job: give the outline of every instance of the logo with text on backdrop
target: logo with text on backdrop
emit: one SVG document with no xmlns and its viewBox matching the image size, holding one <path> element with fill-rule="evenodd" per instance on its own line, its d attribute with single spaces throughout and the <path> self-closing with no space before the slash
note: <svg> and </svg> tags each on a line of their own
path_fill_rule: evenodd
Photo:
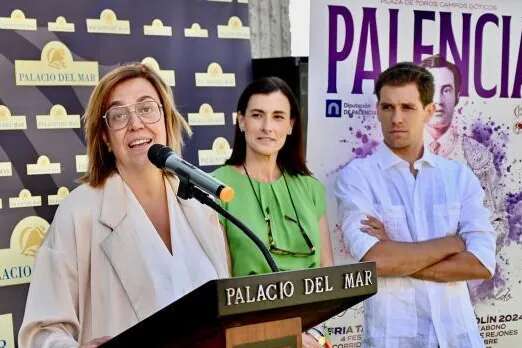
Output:
<svg viewBox="0 0 522 348">
<path fill-rule="evenodd" d="M 57 41 L 49 41 L 42 49 L 40 60 L 15 60 L 15 80 L 17 86 L 92 86 L 97 84 L 99 75 L 98 66 L 98 62 L 94 61 L 74 61 L 71 52 L 67 46 L 61 42 Z"/>
<path fill-rule="evenodd" d="M 13 324 L 13 318 L 12 313 L 7 313 L 5 314 L 0 314 L 0 348 L 9 348 L 14 347 L 14 343 Z"/>
<path fill-rule="evenodd" d="M 339 118 L 345 116 L 352 118 L 355 116 L 366 117 L 371 117 L 376 115 L 375 106 L 370 103 L 351 103 L 344 101 L 340 99 L 326 99 L 325 117 L 330 118 Z"/>
<path fill-rule="evenodd" d="M 326 114 L 325 112 L 326 117 L 341 117 L 342 115 L 342 101 L 339 99 L 327 99 L 326 102 Z"/>
<path fill-rule="evenodd" d="M 19 221 L 12 231 L 9 248 L 5 249 L 0 249 L 0 287 L 28 283 L 30 282 L 34 260 L 38 250 L 44 239 L 50 224 L 45 220 L 37 216 L 29 216 Z"/>
</svg>

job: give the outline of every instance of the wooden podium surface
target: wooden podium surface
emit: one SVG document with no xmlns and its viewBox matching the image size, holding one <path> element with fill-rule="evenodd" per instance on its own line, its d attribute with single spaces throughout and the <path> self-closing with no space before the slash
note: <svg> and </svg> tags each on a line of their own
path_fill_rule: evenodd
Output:
<svg viewBox="0 0 522 348">
<path fill-rule="evenodd" d="M 219 347 L 242 348 L 271 347 L 300 347 L 300 335 L 294 340 L 295 334 L 312 327 L 371 296 L 377 292 L 377 275 L 373 261 L 348 265 L 283 272 L 210 281 L 112 339 L 102 346 L 106 348 L 121 347 Z M 257 330 L 262 333 L 258 342 L 231 344 L 231 337 L 249 336 L 248 330 Z M 274 336 L 274 332 L 278 330 L 282 332 Z"/>
</svg>

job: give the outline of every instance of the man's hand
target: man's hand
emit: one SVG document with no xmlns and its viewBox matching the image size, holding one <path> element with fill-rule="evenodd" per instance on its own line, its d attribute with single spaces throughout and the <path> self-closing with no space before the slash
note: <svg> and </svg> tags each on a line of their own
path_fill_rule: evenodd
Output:
<svg viewBox="0 0 522 348">
<path fill-rule="evenodd" d="M 368 215 L 365 219 L 361 220 L 361 224 L 362 226 L 361 230 L 368 234 L 373 236 L 382 241 L 390 240 L 387 234 L 383 223 L 376 218 Z"/>
</svg>

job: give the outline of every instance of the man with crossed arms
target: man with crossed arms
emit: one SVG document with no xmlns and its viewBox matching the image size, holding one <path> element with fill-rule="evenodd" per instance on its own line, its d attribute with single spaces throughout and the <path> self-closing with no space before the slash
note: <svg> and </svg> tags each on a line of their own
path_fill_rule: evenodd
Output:
<svg viewBox="0 0 522 348">
<path fill-rule="evenodd" d="M 468 348 L 483 347 L 465 280 L 491 278 L 495 268 L 495 233 L 489 221 L 489 212 L 483 205 L 484 193 L 477 178 L 466 165 L 433 154 L 423 143 L 423 130 L 435 110 L 433 102 L 434 89 L 432 76 L 426 69 L 410 63 L 400 63 L 383 72 L 376 81 L 377 113 L 381 125 L 384 141 L 373 155 L 362 159 L 354 159 L 339 175 L 335 189 L 344 238 L 351 255 L 358 261 L 375 261 L 379 278 L 378 293 L 364 303 L 365 318 L 364 347 L 395 348 Z"/>
</svg>

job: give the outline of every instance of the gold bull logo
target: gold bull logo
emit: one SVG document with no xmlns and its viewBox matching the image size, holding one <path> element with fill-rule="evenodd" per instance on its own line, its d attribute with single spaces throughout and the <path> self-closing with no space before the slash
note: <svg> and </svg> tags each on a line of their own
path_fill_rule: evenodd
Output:
<svg viewBox="0 0 522 348">
<path fill-rule="evenodd" d="M 40 226 L 30 226 L 23 229 L 19 239 L 21 250 L 21 254 L 28 256 L 35 256 L 38 249 L 42 243 L 47 230 L 44 226 Z"/>
<path fill-rule="evenodd" d="M 47 64 L 51 67 L 57 69 L 62 69 L 66 68 L 66 52 L 64 47 L 52 47 L 47 53 Z"/>
</svg>

